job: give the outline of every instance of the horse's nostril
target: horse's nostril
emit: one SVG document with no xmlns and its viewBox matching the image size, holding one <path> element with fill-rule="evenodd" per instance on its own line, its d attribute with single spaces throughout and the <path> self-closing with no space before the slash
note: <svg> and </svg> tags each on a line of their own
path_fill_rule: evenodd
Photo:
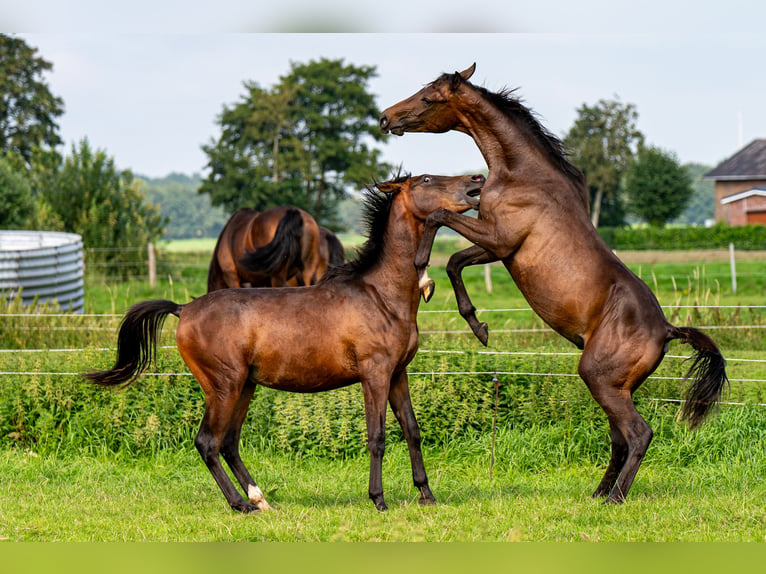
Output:
<svg viewBox="0 0 766 574">
<path fill-rule="evenodd" d="M 387 125 L 388 127 L 389 122 L 388 118 L 384 115 L 383 114 L 380 118 L 380 128 L 382 129 L 386 129 Z"/>
</svg>

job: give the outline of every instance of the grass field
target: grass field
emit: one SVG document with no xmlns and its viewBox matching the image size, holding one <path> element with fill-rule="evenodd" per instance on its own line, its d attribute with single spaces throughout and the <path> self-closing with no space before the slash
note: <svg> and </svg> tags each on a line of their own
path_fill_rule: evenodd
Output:
<svg viewBox="0 0 766 574">
<path fill-rule="evenodd" d="M 74 374 L 107 366 L 113 356 L 97 349 L 114 346 L 114 331 L 125 308 L 142 299 L 164 297 L 184 301 L 203 292 L 207 252 L 176 251 L 154 289 L 139 281 L 116 284 L 90 282 L 86 287 L 87 311 L 99 317 L 0 317 L 0 371 L 20 374 L 0 376 L 0 418 L 5 417 L 0 446 L 0 541 L 432 541 L 766 541 L 766 450 L 762 449 L 766 435 L 766 333 L 766 258 L 741 258 L 738 294 L 731 293 L 727 259 L 705 254 L 692 261 L 661 253 L 624 256 L 631 266 L 655 290 L 661 303 L 675 322 L 706 327 L 729 359 L 730 392 L 719 413 L 696 433 L 674 422 L 679 375 L 686 369 L 681 358 L 669 357 L 636 395 L 639 408 L 655 430 L 655 437 L 625 505 L 608 507 L 590 498 L 608 458 L 608 433 L 604 418 L 575 374 L 577 350 L 544 326 L 527 307 L 502 266 L 491 266 L 493 293 L 485 291 L 483 268 L 466 269 L 466 282 L 482 319 L 490 322 L 490 345 L 485 350 L 470 334 L 456 311 L 443 267 L 435 264 L 431 273 L 438 283 L 434 300 L 420 308 L 421 351 L 410 366 L 413 400 L 424 433 L 426 466 L 438 505 L 421 508 L 411 480 L 407 451 L 391 423 L 383 472 L 389 512 L 378 513 L 366 496 L 369 459 L 361 441 L 364 425 L 359 387 L 311 397 L 258 391 L 243 440 L 243 457 L 276 511 L 244 516 L 231 512 L 191 443 L 201 410 L 202 395 L 190 378 L 147 376 L 119 394 L 90 388 Z M 179 371 L 184 368 L 172 347 L 162 352 L 157 370 Z M 346 430 L 345 450 L 331 451 L 338 427 Z M 501 383 L 496 437 L 493 372 Z M 674 343 L 669 354 L 681 357 L 688 351 Z M 265 408 L 274 427 L 259 423 Z M 166 335 L 171 346 L 174 322 L 169 319 Z M 328 417 L 326 429 L 314 423 Z M 50 349 L 82 349 L 77 353 Z"/>
</svg>

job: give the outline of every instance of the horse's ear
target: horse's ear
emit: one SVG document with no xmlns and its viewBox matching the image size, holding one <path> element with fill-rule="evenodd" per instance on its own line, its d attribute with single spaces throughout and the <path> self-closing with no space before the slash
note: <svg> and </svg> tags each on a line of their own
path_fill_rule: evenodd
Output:
<svg viewBox="0 0 766 574">
<path fill-rule="evenodd" d="M 392 193 L 398 191 L 401 185 L 396 183 L 388 181 L 390 182 L 375 182 L 375 188 L 384 193 Z"/>
<path fill-rule="evenodd" d="M 476 63 L 474 62 L 470 67 L 463 71 L 459 73 L 459 75 L 462 79 L 466 81 L 472 76 L 475 71 L 476 67 Z"/>
</svg>

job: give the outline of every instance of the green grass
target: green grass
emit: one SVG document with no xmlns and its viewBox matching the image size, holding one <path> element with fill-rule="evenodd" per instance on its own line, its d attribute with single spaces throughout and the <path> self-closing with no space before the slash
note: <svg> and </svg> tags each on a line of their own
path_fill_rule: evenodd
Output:
<svg viewBox="0 0 766 574">
<path fill-rule="evenodd" d="M 497 436 L 497 457 L 491 478 L 489 472 L 490 439 L 485 435 L 447 449 L 425 449 L 426 463 L 437 504 L 427 508 L 417 504 L 405 447 L 390 444 L 384 460 L 384 482 L 390 511 L 379 514 L 366 496 L 368 460 L 363 456 L 341 461 L 314 457 L 297 457 L 246 447 L 243 454 L 276 511 L 243 516 L 230 510 L 192 447 L 134 459 L 114 455 L 54 457 L 13 449 L 0 453 L 0 538 L 19 541 L 749 541 L 763 542 L 766 513 L 766 487 L 761 478 L 765 458 L 760 447 L 735 460 L 712 458 L 700 447 L 680 465 L 667 456 L 680 445 L 660 445 L 644 464 L 628 501 L 621 506 L 605 505 L 588 497 L 602 473 L 602 465 L 587 461 L 564 463 L 550 452 L 559 447 L 526 437 L 527 431 L 502 430 Z M 551 461 L 541 465 L 529 464 L 530 450 Z M 518 449 L 526 449 L 526 456 L 515 457 Z"/>
</svg>

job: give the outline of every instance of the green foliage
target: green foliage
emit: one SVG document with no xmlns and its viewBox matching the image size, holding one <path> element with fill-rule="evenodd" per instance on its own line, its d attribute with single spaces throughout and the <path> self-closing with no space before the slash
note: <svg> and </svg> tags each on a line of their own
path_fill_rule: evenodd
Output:
<svg viewBox="0 0 766 574">
<path fill-rule="evenodd" d="M 222 206 L 229 214 L 244 206 L 262 210 L 275 205 L 288 204 L 298 206 L 312 213 L 322 225 L 337 229 L 340 225 L 337 215 L 337 203 L 345 197 L 348 185 L 357 188 L 389 172 L 391 168 L 379 161 L 380 151 L 369 144 L 384 138 L 377 126 L 378 108 L 373 97 L 367 90 L 367 84 L 375 74 L 374 67 L 346 65 L 342 60 L 321 59 L 307 64 L 292 63 L 290 71 L 271 89 L 265 89 L 253 82 L 245 82 L 246 94 L 234 106 L 225 106 L 218 120 L 221 130 L 220 139 L 202 147 L 208 157 L 209 175 L 203 182 L 199 192 L 209 194 L 213 205 Z"/>
<path fill-rule="evenodd" d="M 637 161 L 628 167 L 623 183 L 629 209 L 653 227 L 660 228 L 681 213 L 693 191 L 688 173 L 679 163 L 675 155 L 652 146 L 640 149 Z"/>
<path fill-rule="evenodd" d="M 34 201 L 29 181 L 24 171 L 14 169 L 9 161 L 0 154 L 0 229 L 16 229 L 23 228 L 34 210 Z"/>
<path fill-rule="evenodd" d="M 109 268 L 114 274 L 124 275 L 134 272 L 124 249 L 129 248 L 145 249 L 147 244 L 161 238 L 165 221 L 157 208 L 147 202 L 138 182 L 134 180 L 130 170 L 118 171 L 112 158 L 107 156 L 104 150 L 93 150 L 85 138 L 78 146 L 73 146 L 71 155 L 66 157 L 62 166 L 51 175 L 48 186 L 43 191 L 43 198 L 49 209 L 49 220 L 40 222 L 46 229 L 57 227 L 61 230 L 81 234 L 85 248 L 98 248 L 99 254 L 91 263 L 101 265 L 110 264 Z M 115 265 L 124 263 L 122 267 Z"/>
<path fill-rule="evenodd" d="M 217 237 L 227 218 L 222 208 L 211 206 L 209 196 L 203 195 L 198 192 L 202 180 L 196 175 L 190 177 L 182 174 L 171 174 L 163 178 L 139 178 L 142 183 L 148 201 L 159 207 L 162 216 L 167 222 L 163 239 L 182 239 L 208 237 Z"/>
<path fill-rule="evenodd" d="M 711 166 L 701 164 L 691 163 L 684 166 L 692 182 L 693 192 L 683 212 L 671 223 L 685 225 L 703 225 L 709 220 L 714 219 L 715 203 L 715 185 L 713 181 L 703 179 L 704 174 L 711 170 Z"/>
<path fill-rule="evenodd" d="M 37 49 L 29 46 L 20 38 L 0 34 L 0 152 L 12 152 L 18 155 L 29 168 L 36 150 L 43 148 L 52 149 L 62 143 L 55 120 L 64 110 L 62 99 L 52 95 L 42 76 L 52 69 L 52 64 L 37 56 Z"/>
<path fill-rule="evenodd" d="M 664 228 L 648 227 L 601 228 L 597 230 L 613 250 L 705 249 L 727 248 L 730 242 L 739 250 L 766 250 L 766 225 L 731 226 L 721 223 L 709 227 L 668 227 Z"/>
<path fill-rule="evenodd" d="M 591 217 L 595 226 L 604 225 L 621 225 L 624 220 L 624 211 L 619 193 L 621 180 L 627 169 L 633 162 L 638 149 L 643 145 L 644 136 L 635 126 L 638 116 L 637 110 L 633 104 L 624 104 L 618 100 L 602 100 L 592 107 L 584 103 L 577 111 L 578 116 L 564 139 L 565 143 L 572 152 L 571 161 L 585 174 L 591 193 Z"/>
</svg>

